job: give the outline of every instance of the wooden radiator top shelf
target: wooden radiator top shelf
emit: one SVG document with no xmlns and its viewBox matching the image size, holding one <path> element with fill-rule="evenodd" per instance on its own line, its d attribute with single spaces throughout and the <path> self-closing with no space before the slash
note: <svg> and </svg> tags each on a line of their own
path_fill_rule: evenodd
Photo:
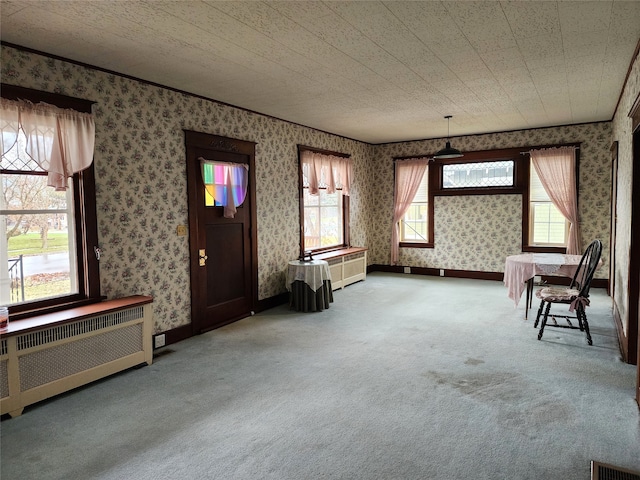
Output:
<svg viewBox="0 0 640 480">
<path fill-rule="evenodd" d="M 336 258 L 353 254 L 367 251 L 367 248 L 363 247 L 350 247 L 341 249 L 317 254 L 313 254 L 313 259 L 325 260 L 329 259 Z"/>
<path fill-rule="evenodd" d="M 43 314 L 17 320 L 11 322 L 11 316 L 7 329 L 0 331 L 0 336 L 3 337 L 26 333 L 32 331 L 48 327 L 55 324 L 61 324 L 68 323 L 97 315 L 133 307 L 144 305 L 153 302 L 153 297 L 140 295 L 125 297 L 72 308 L 50 313 Z"/>
</svg>

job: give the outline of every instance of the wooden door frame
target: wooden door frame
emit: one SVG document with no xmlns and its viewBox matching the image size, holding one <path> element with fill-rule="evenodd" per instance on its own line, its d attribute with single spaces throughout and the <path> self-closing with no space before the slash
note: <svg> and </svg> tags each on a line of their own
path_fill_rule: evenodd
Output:
<svg viewBox="0 0 640 480">
<path fill-rule="evenodd" d="M 638 94 L 629 113 L 632 123 L 632 147 L 631 164 L 632 168 L 631 209 L 631 233 L 629 259 L 629 289 L 628 293 L 627 338 L 628 363 L 635 363 L 637 367 L 637 379 L 635 397 L 640 407 L 640 347 L 640 322 L 639 318 L 640 306 L 640 168 L 636 168 L 640 162 L 640 94 Z"/>
<path fill-rule="evenodd" d="M 255 312 L 258 302 L 258 265 L 257 232 L 257 221 L 255 171 L 255 143 L 248 141 L 188 130 L 184 130 L 185 138 L 185 161 L 188 178 L 191 174 L 187 152 L 189 148 L 196 148 L 214 151 L 241 154 L 249 157 L 249 187 L 248 192 L 250 207 L 250 223 L 251 253 L 250 267 L 251 275 L 251 311 Z M 193 272 L 200 268 L 198 251 L 202 246 L 202 240 L 204 233 L 200 228 L 197 212 L 189 211 L 189 240 L 190 262 L 190 281 L 193 277 Z M 199 310 L 200 306 L 194 300 L 194 286 L 191 285 L 191 331 L 192 335 L 203 333 L 198 326 L 196 319 L 203 317 L 203 312 Z M 197 205 L 197 191 L 188 189 L 188 205 Z M 239 320 L 234 318 L 227 323 Z"/>
<path fill-rule="evenodd" d="M 610 252 L 609 263 L 610 269 L 609 273 L 608 292 L 609 296 L 615 301 L 615 251 L 617 219 L 617 192 L 618 152 L 618 141 L 614 141 L 610 147 L 611 157 L 611 183 L 610 200 L 611 204 L 610 213 L 611 218 L 610 225 L 610 240 L 609 244 Z"/>
</svg>

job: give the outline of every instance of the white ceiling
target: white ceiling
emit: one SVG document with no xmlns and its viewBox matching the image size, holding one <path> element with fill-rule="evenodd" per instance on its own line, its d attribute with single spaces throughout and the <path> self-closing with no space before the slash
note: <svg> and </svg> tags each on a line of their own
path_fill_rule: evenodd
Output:
<svg viewBox="0 0 640 480">
<path fill-rule="evenodd" d="M 640 35 L 640 1 L 318 1 L 74 0 L 0 0 L 1 40 L 132 76 L 358 140 L 376 143 L 447 136 L 446 115 L 451 114 L 451 136 L 607 120 L 611 119 Z"/>
</svg>

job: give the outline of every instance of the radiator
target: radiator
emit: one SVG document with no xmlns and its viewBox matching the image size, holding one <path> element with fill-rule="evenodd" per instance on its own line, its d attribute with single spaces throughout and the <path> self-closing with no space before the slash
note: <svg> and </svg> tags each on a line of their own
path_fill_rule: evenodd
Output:
<svg viewBox="0 0 640 480">
<path fill-rule="evenodd" d="M 21 414 L 26 406 L 134 366 L 152 363 L 152 303 L 137 304 L 120 300 L 99 303 L 92 310 L 111 310 L 114 305 L 133 304 L 114 311 L 98 313 L 80 320 L 54 323 L 28 332 L 6 335 L 0 339 L 0 414 L 8 413 L 13 417 Z"/>
<path fill-rule="evenodd" d="M 366 256 L 366 251 L 359 251 L 359 252 L 332 258 L 327 254 L 324 256 L 329 264 L 333 290 L 339 289 L 358 281 L 365 280 L 367 263 Z"/>
<path fill-rule="evenodd" d="M 596 461 L 591 461 L 591 480 L 640 480 L 640 472 L 630 470 Z"/>
</svg>

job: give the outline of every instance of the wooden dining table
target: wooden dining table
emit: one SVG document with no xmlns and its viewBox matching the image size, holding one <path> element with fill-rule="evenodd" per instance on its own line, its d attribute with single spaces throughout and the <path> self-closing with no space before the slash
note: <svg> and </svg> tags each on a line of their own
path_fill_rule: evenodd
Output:
<svg viewBox="0 0 640 480">
<path fill-rule="evenodd" d="M 508 297 L 514 301 L 515 307 L 518 306 L 522 293 L 526 288 L 525 320 L 528 319 L 528 312 L 532 303 L 534 277 L 538 275 L 554 275 L 572 278 L 578 268 L 582 256 L 551 253 L 524 253 L 506 257 L 504 276 L 504 283 L 508 291 Z"/>
</svg>

